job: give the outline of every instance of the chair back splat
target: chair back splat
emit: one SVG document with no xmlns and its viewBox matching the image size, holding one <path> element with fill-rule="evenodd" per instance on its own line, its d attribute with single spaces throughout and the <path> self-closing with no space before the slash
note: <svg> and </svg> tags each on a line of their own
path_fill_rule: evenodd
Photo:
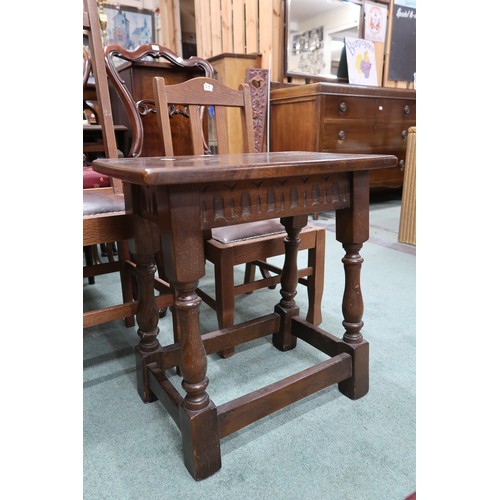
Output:
<svg viewBox="0 0 500 500">
<path fill-rule="evenodd" d="M 127 156 L 131 157 L 144 156 L 157 156 L 160 150 L 156 145 L 160 140 L 159 133 L 153 116 L 156 111 L 152 85 L 153 77 L 159 74 L 169 75 L 166 80 L 170 83 L 175 83 L 195 77 L 202 76 L 212 77 L 214 73 L 212 67 L 208 61 L 197 57 L 186 59 L 179 57 L 167 48 L 157 44 L 146 44 L 138 46 L 134 51 L 129 51 L 118 45 L 108 45 L 105 49 L 105 61 L 107 73 L 114 90 L 118 95 L 126 115 L 127 121 L 130 128 L 130 145 Z M 189 144 L 185 145 L 186 139 L 185 128 L 187 124 L 185 117 L 172 115 L 173 132 L 176 154 L 190 154 Z"/>
</svg>

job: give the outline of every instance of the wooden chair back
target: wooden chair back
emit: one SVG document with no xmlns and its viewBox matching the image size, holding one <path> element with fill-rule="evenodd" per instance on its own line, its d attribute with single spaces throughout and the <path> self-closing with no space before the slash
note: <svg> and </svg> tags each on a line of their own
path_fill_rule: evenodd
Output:
<svg viewBox="0 0 500 500">
<path fill-rule="evenodd" d="M 83 115 L 89 123 L 101 124 L 100 113 L 95 95 L 95 85 L 91 82 L 89 82 L 92 72 L 92 67 L 90 57 L 87 49 L 84 45 L 83 50 Z"/>
<path fill-rule="evenodd" d="M 95 0 L 83 0 L 83 30 L 88 39 L 89 45 L 89 53 L 95 84 L 98 106 L 101 114 L 104 149 L 107 158 L 118 158 L 118 153 L 112 115 L 112 110 L 104 57 L 104 51 L 97 8 L 97 4 Z M 123 192 L 122 182 L 117 179 L 111 179 L 111 183 L 114 190 L 117 194 Z"/>
<path fill-rule="evenodd" d="M 190 119 L 190 130 L 195 154 L 205 154 L 203 126 L 200 117 L 202 107 L 213 107 L 213 118 L 215 122 L 215 136 L 217 144 L 217 153 L 229 153 L 228 131 L 225 108 L 239 108 L 241 117 L 244 148 L 245 153 L 256 151 L 253 124 L 251 95 L 248 84 L 242 83 L 238 90 L 232 89 L 213 79 L 202 77 L 195 78 L 179 84 L 167 85 L 162 77 L 155 77 L 153 86 L 157 108 L 157 113 L 158 124 L 161 131 L 166 155 L 173 155 L 172 135 L 170 125 L 169 116 L 172 111 L 172 106 L 185 106 Z"/>
<path fill-rule="evenodd" d="M 90 58 L 88 52 L 84 46 L 83 48 L 83 85 L 84 87 L 87 83 L 89 79 L 91 71 L 91 67 Z"/>
<path fill-rule="evenodd" d="M 155 119 L 151 116 L 156 112 L 152 84 L 153 77 L 158 74 L 168 74 L 168 82 L 174 83 L 200 76 L 213 77 L 214 70 L 208 61 L 194 56 L 187 59 L 179 57 L 167 48 L 157 44 L 143 44 L 131 52 L 118 45 L 109 45 L 105 47 L 105 62 L 109 79 L 123 106 L 130 131 L 130 146 L 127 156 L 131 157 L 142 156 L 157 156 L 162 149 L 157 144 L 160 140 L 160 134 Z M 187 119 L 181 115 L 171 117 L 175 139 L 176 154 L 187 154 L 191 152 L 190 145 L 186 144 L 185 136 L 187 132 Z"/>
</svg>

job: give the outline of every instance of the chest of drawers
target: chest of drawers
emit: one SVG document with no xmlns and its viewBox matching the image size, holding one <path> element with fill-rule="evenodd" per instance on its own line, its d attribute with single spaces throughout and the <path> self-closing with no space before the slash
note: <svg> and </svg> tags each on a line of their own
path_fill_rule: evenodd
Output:
<svg viewBox="0 0 500 500">
<path fill-rule="evenodd" d="M 377 170 L 370 174 L 370 188 L 399 188 L 403 186 L 404 166 L 408 128 L 416 125 L 416 91 L 329 83 L 316 83 L 297 86 L 291 86 L 272 90 L 270 97 L 270 151 L 285 151 L 298 150 L 347 153 L 380 153 L 397 155 L 399 162 L 398 168 Z"/>
</svg>

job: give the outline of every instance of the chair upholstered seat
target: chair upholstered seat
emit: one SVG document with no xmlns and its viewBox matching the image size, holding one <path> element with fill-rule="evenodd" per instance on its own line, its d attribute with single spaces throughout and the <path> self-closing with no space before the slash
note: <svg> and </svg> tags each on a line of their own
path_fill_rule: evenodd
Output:
<svg viewBox="0 0 500 500">
<path fill-rule="evenodd" d="M 217 228 L 212 229 L 212 238 L 222 243 L 226 244 L 274 235 L 286 232 L 284 227 L 278 218 L 262 221 L 245 223 L 236 225 Z"/>
<path fill-rule="evenodd" d="M 124 196 L 122 193 L 116 193 L 111 190 L 99 188 L 91 190 L 87 189 L 83 190 L 83 215 L 88 216 L 111 213 L 124 213 L 125 209 Z"/>
<path fill-rule="evenodd" d="M 109 177 L 94 171 L 91 166 L 83 166 L 83 189 L 99 188 L 106 187 L 110 187 L 111 183 Z"/>
</svg>

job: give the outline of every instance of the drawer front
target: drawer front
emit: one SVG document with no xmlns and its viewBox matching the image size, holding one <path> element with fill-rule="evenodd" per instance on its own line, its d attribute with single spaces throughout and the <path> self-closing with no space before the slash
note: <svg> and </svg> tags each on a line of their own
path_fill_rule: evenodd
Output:
<svg viewBox="0 0 500 500">
<path fill-rule="evenodd" d="M 407 129 L 403 128 L 404 124 L 399 124 L 387 126 L 368 125 L 365 123 L 354 120 L 339 122 L 325 123 L 320 139 L 320 151 L 330 152 L 349 153 L 394 154 L 398 159 L 398 164 L 395 168 L 377 170 L 370 173 L 370 188 L 399 188 L 403 186 L 405 157 L 406 153 Z"/>
<path fill-rule="evenodd" d="M 396 168 L 399 170 L 403 170 L 405 165 L 406 149 L 401 147 L 389 148 L 381 145 L 377 147 L 372 147 L 370 151 L 346 148 L 342 149 L 336 148 L 325 148 L 321 149 L 322 152 L 337 153 L 356 153 L 379 154 L 386 154 L 395 155 L 398 159 L 398 165 Z"/>
<path fill-rule="evenodd" d="M 401 188 L 403 185 L 404 177 L 404 173 L 403 169 L 398 166 L 393 168 L 374 170 L 369 173 L 370 188 Z"/>
<path fill-rule="evenodd" d="M 366 121 L 374 123 L 405 122 L 410 123 L 414 125 L 416 121 L 416 101 L 411 99 L 369 98 L 346 96 L 323 96 L 324 110 L 324 120 L 339 120 L 362 119 Z"/>
<path fill-rule="evenodd" d="M 354 152 L 367 153 L 385 153 L 395 150 L 405 150 L 407 138 L 408 130 L 403 124 L 376 125 L 357 120 L 346 121 L 324 122 L 321 132 L 319 144 L 320 151 Z"/>
<path fill-rule="evenodd" d="M 376 118 L 377 122 L 391 123 L 398 122 L 409 123 L 408 127 L 416 124 L 416 101 L 409 99 L 377 99 L 376 104 L 377 109 Z"/>
</svg>

